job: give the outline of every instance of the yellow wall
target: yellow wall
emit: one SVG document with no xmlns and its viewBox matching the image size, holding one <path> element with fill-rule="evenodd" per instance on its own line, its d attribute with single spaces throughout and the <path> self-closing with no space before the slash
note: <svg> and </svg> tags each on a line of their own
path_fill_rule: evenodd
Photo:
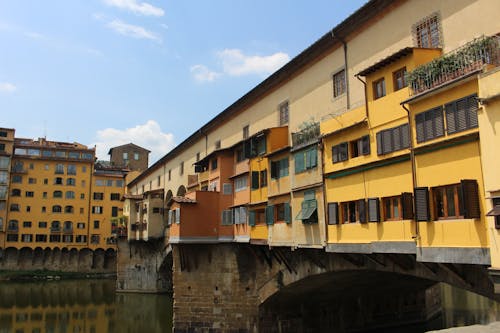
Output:
<svg viewBox="0 0 500 333">
<path fill-rule="evenodd" d="M 265 157 L 258 157 L 250 159 L 250 174 L 249 178 L 250 196 L 250 203 L 256 203 L 260 202 L 267 201 L 268 195 L 268 189 L 270 177 L 270 171 L 268 165 L 268 159 Z M 251 171 L 261 171 L 267 169 L 268 177 L 268 185 L 264 187 L 260 187 L 257 189 L 251 189 Z"/>
<path fill-rule="evenodd" d="M 292 212 L 291 216 L 293 228 L 294 246 L 301 247 L 323 247 L 326 243 L 326 227 L 324 219 L 325 216 L 323 194 L 322 187 L 314 187 L 317 204 L 318 223 L 308 224 L 304 223 L 300 220 L 295 219 L 301 209 L 301 205 L 304 199 L 304 191 L 298 191 L 293 193 L 292 204 Z"/>
</svg>

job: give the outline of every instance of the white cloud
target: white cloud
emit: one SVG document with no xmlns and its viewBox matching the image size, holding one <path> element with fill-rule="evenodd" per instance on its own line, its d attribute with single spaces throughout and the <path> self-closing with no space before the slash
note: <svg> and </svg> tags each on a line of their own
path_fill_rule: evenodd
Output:
<svg viewBox="0 0 500 333">
<path fill-rule="evenodd" d="M 144 2 L 140 2 L 140 3 L 136 0 L 103 0 L 107 5 L 112 6 L 130 11 L 136 14 L 147 16 L 164 16 L 164 11 L 162 8 L 156 7 L 148 3 Z"/>
<path fill-rule="evenodd" d="M 159 36 L 152 32 L 147 30 L 143 27 L 129 24 L 123 22 L 119 20 L 112 20 L 107 26 L 116 32 L 125 36 L 131 37 L 139 39 L 147 39 L 152 40 L 158 42 L 162 42 Z"/>
<path fill-rule="evenodd" d="M 246 55 L 239 49 L 226 49 L 217 53 L 217 56 L 222 62 L 224 72 L 231 76 L 238 76 L 252 74 L 266 75 L 270 74 L 278 69 L 290 60 L 290 58 L 286 53 L 280 52 L 267 56 L 260 56 L 256 55 L 252 56 Z"/>
<path fill-rule="evenodd" d="M 25 36 L 30 38 L 39 40 L 46 39 L 48 38 L 44 35 L 36 32 L 25 32 L 24 34 Z"/>
<path fill-rule="evenodd" d="M 203 82 L 210 81 L 208 82 L 213 81 L 222 74 L 209 70 L 206 66 L 198 64 L 191 67 L 190 70 L 196 81 Z"/>
<path fill-rule="evenodd" d="M 236 76 L 250 75 L 255 74 L 265 76 L 274 72 L 288 62 L 290 58 L 287 53 L 278 52 L 268 56 L 246 55 L 239 49 L 225 49 L 216 53 L 218 59 L 222 66 L 222 72 L 218 73 L 201 64 L 195 65 L 190 68 L 191 73 L 197 81 L 203 81 L 208 82 L 213 81 L 223 75 Z"/>
<path fill-rule="evenodd" d="M 17 88 L 14 84 L 6 82 L 0 82 L 0 92 L 7 93 L 14 93 L 17 89 Z"/>
<path fill-rule="evenodd" d="M 153 120 L 148 120 L 145 124 L 141 124 L 131 128 L 123 129 L 108 128 L 98 131 L 96 135 L 96 142 L 89 146 L 96 146 L 96 154 L 99 160 L 109 160 L 108 152 L 110 148 L 129 143 L 133 143 L 151 151 L 149 158 L 150 165 L 163 156 L 175 146 L 173 134 L 169 133 L 163 133 L 158 123 Z"/>
</svg>

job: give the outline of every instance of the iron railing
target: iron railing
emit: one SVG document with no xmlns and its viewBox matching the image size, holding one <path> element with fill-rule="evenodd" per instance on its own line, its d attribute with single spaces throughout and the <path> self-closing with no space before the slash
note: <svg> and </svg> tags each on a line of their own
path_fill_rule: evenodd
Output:
<svg viewBox="0 0 500 333">
<path fill-rule="evenodd" d="M 319 122 L 314 122 L 308 124 L 302 128 L 299 132 L 291 133 L 292 139 L 292 143 L 294 148 L 305 145 L 318 139 L 320 135 L 320 129 Z"/>
</svg>

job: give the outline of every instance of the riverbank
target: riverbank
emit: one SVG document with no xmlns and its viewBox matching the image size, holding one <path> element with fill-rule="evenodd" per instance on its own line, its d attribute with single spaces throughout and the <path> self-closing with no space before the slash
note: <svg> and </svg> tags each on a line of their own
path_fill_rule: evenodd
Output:
<svg viewBox="0 0 500 333">
<path fill-rule="evenodd" d="M 491 323 L 487 325 L 473 325 L 461 327 L 456 327 L 439 330 L 429 331 L 426 333 L 496 333 L 500 332 L 500 322 L 496 321 Z"/>
<path fill-rule="evenodd" d="M 70 272 L 51 270 L 38 270 L 22 271 L 4 270 L 0 270 L 0 281 L 37 281 L 64 280 L 87 279 L 116 279 L 116 273 L 90 273 L 74 272 Z"/>
</svg>

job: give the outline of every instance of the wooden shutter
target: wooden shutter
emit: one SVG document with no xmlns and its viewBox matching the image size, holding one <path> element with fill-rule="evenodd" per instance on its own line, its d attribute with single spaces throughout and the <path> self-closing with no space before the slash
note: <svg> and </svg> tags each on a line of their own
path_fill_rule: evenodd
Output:
<svg viewBox="0 0 500 333">
<path fill-rule="evenodd" d="M 402 212 L 402 218 L 405 220 L 409 219 L 413 219 L 414 215 L 413 208 L 413 197 L 412 193 L 406 192 L 401 194 Z"/>
<path fill-rule="evenodd" d="M 479 198 L 478 185 L 476 180 L 461 180 L 462 198 L 463 199 L 464 215 L 465 218 L 480 218 L 480 207 Z"/>
<path fill-rule="evenodd" d="M 306 167 L 307 163 L 307 158 L 305 158 L 305 155 L 303 151 L 302 151 L 295 154 L 294 155 L 294 161 L 295 169 L 295 173 L 298 173 L 304 171 Z"/>
<path fill-rule="evenodd" d="M 172 223 L 174 211 L 173 210 L 169 210 L 168 213 L 168 225 L 171 225 Z"/>
<path fill-rule="evenodd" d="M 359 199 L 361 200 L 357 200 L 357 206 L 359 221 L 361 223 L 365 223 L 367 222 L 366 205 L 366 201 L 363 199 Z"/>
<path fill-rule="evenodd" d="M 256 212 L 253 210 L 251 210 L 248 212 L 249 218 L 248 222 L 249 226 L 255 226 L 256 224 Z"/>
<path fill-rule="evenodd" d="M 400 150 L 402 147 L 401 140 L 402 142 L 401 135 L 401 126 L 398 126 L 398 127 L 391 129 L 392 135 L 392 139 L 393 145 L 392 150 L 395 151 Z"/>
<path fill-rule="evenodd" d="M 383 153 L 389 153 L 393 151 L 392 136 L 392 130 L 390 129 L 388 130 L 386 130 L 382 131 L 383 143 L 382 150 L 383 148 Z"/>
<path fill-rule="evenodd" d="M 285 221 L 287 224 L 291 223 L 291 208 L 289 202 L 285 202 L 284 205 L 284 217 Z"/>
<path fill-rule="evenodd" d="M 457 131 L 456 122 L 455 107 L 455 103 L 452 102 L 445 105 L 446 122 L 447 128 L 447 132 L 448 134 L 452 134 L 456 132 Z"/>
<path fill-rule="evenodd" d="M 337 145 L 332 147 L 332 162 L 334 163 L 339 162 L 339 146 Z"/>
<path fill-rule="evenodd" d="M 379 222 L 380 220 L 379 198 L 369 198 L 368 201 L 368 222 Z"/>
<path fill-rule="evenodd" d="M 339 224 L 338 207 L 338 203 L 336 202 L 332 202 L 334 203 L 328 203 L 328 224 L 332 225 L 336 225 Z"/>
<path fill-rule="evenodd" d="M 467 113 L 468 105 L 467 100 L 466 98 L 458 100 L 455 104 L 456 108 L 456 109 L 457 131 L 462 131 L 466 129 L 467 129 Z"/>
<path fill-rule="evenodd" d="M 418 223 L 418 221 L 430 221 L 429 206 L 429 196 L 427 187 L 419 187 L 414 189 L 414 193 L 415 215 L 415 219 Z"/>
<path fill-rule="evenodd" d="M 274 223 L 274 207 L 273 205 L 269 205 L 265 207 L 266 224 L 269 225 L 273 225 Z"/>
<path fill-rule="evenodd" d="M 245 158 L 246 159 L 250 158 L 251 154 L 251 139 L 249 139 L 245 141 L 243 147 L 243 154 Z"/>
<path fill-rule="evenodd" d="M 252 171 L 251 176 L 251 188 L 254 189 L 258 189 L 259 187 L 259 172 L 257 171 Z"/>
<path fill-rule="evenodd" d="M 271 167 L 271 179 L 276 179 L 278 175 L 278 162 L 273 161 L 272 160 L 270 165 Z"/>
<path fill-rule="evenodd" d="M 339 152 L 340 156 L 339 156 L 340 161 L 344 161 L 348 159 L 348 143 L 346 142 L 344 142 L 339 145 Z"/>
<path fill-rule="evenodd" d="M 435 128 L 434 137 L 440 137 L 444 135 L 444 126 L 443 111 L 441 106 L 440 106 L 432 110 L 433 114 L 434 124 Z"/>
<path fill-rule="evenodd" d="M 233 211 L 234 220 L 234 224 L 240 224 L 240 212 L 239 208 L 234 208 Z"/>
<path fill-rule="evenodd" d="M 175 222 L 178 224 L 180 224 L 180 208 L 176 208 L 175 211 Z"/>
<path fill-rule="evenodd" d="M 410 146 L 410 129 L 408 124 L 405 124 L 401 126 L 401 148 L 409 148 Z"/>
<path fill-rule="evenodd" d="M 469 126 L 469 128 L 474 128 L 478 126 L 478 122 L 477 111 L 478 108 L 477 95 L 475 94 L 468 97 L 467 98 L 467 114 Z"/>
<path fill-rule="evenodd" d="M 424 113 L 420 113 L 415 116 L 416 128 L 417 143 L 419 143 L 425 141 L 425 137 L 424 124 L 425 120 Z"/>
<path fill-rule="evenodd" d="M 382 155 L 383 153 L 383 148 L 382 150 L 383 144 L 382 135 L 381 133 L 383 132 L 379 132 L 376 134 L 377 152 L 378 155 Z"/>
<path fill-rule="evenodd" d="M 309 168 L 313 168 L 317 166 L 317 149 L 315 148 L 311 148 L 313 149 L 308 150 L 306 156 L 309 162 Z"/>
<path fill-rule="evenodd" d="M 370 154 L 370 139 L 369 135 L 368 135 L 361 137 L 361 150 L 358 150 L 363 154 L 361 155 L 366 155 Z"/>
</svg>

